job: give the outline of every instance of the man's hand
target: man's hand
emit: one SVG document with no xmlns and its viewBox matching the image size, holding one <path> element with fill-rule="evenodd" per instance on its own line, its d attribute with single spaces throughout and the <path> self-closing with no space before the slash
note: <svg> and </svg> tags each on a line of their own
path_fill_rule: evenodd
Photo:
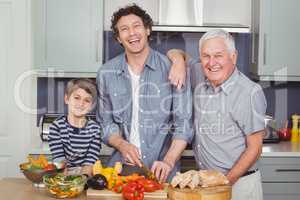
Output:
<svg viewBox="0 0 300 200">
<path fill-rule="evenodd" d="M 142 166 L 140 159 L 141 159 L 141 154 L 140 156 L 139 150 L 135 145 L 131 144 L 124 140 L 121 145 L 120 144 L 119 150 L 121 153 L 126 163 L 130 165 L 136 165 L 140 167 Z"/>
<path fill-rule="evenodd" d="M 177 62 L 173 63 L 170 70 L 168 78 L 172 85 L 174 85 L 179 91 L 185 84 L 186 78 L 186 74 L 187 72 L 185 63 L 183 60 L 183 63 Z"/>
<path fill-rule="evenodd" d="M 160 183 L 162 183 L 166 182 L 167 178 L 169 174 L 173 168 L 173 166 L 172 166 L 166 162 L 162 161 L 155 161 L 152 166 L 151 170 L 155 175 L 157 179 L 158 179 Z"/>
<path fill-rule="evenodd" d="M 168 58 L 171 60 L 172 64 L 169 74 L 169 76 L 168 78 L 172 85 L 174 85 L 179 90 L 185 84 L 187 71 L 186 67 L 185 58 L 184 52 L 183 52 L 180 50 L 172 49 L 173 50 L 169 50 L 167 53 Z"/>
<path fill-rule="evenodd" d="M 139 150 L 135 145 L 131 144 L 125 140 L 119 135 L 117 134 L 113 134 L 115 135 L 110 136 L 109 141 L 108 139 L 109 144 L 117 149 L 121 154 L 124 160 L 127 164 L 140 166 L 140 167 L 142 166 L 141 161 L 140 162 L 141 156 Z"/>
</svg>

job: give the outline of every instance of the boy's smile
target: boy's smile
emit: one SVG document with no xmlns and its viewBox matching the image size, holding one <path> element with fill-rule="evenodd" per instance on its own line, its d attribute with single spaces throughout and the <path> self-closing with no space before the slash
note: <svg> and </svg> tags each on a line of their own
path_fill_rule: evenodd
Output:
<svg viewBox="0 0 300 200">
<path fill-rule="evenodd" d="M 92 96 L 84 90 L 80 88 L 79 88 L 75 90 L 74 90 L 69 97 L 67 96 L 65 96 L 65 102 L 68 106 L 68 115 L 71 117 L 79 118 L 83 117 L 91 110 L 93 101 L 92 100 Z"/>
</svg>

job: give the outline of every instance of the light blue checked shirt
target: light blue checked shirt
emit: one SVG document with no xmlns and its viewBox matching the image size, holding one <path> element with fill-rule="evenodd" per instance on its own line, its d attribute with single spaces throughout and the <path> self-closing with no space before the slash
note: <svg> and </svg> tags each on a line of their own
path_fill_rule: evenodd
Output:
<svg viewBox="0 0 300 200">
<path fill-rule="evenodd" d="M 192 98 L 190 86 L 188 82 L 185 87 L 179 91 L 168 82 L 168 76 L 171 64 L 167 57 L 154 50 L 151 49 L 140 77 L 139 104 L 139 121 L 138 119 L 142 159 L 145 164 L 150 168 L 154 161 L 163 159 L 170 146 L 172 139 L 182 139 L 189 143 L 191 142 L 193 135 L 191 125 L 192 103 Z M 128 141 L 130 132 L 132 115 L 132 96 L 131 81 L 125 54 L 121 54 L 103 65 L 99 70 L 97 76 L 98 97 L 97 114 L 97 119 L 100 123 L 103 130 L 102 140 L 108 145 L 108 138 L 114 134 L 118 134 Z M 113 165 L 114 162 L 122 160 L 120 152 L 115 151 L 110 160 L 109 165 Z M 173 170 L 172 175 L 178 168 L 178 163 L 176 164 L 177 169 Z"/>
</svg>

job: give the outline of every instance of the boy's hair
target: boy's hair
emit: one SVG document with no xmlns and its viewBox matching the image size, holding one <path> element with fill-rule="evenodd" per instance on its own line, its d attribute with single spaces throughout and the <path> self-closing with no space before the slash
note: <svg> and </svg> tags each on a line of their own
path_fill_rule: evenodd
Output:
<svg viewBox="0 0 300 200">
<path fill-rule="evenodd" d="M 73 79 L 68 82 L 65 91 L 65 95 L 68 97 L 76 90 L 80 88 L 81 89 L 85 90 L 86 92 L 92 96 L 92 98 L 93 104 L 96 100 L 97 94 L 96 86 L 94 82 L 90 79 L 84 78 L 81 78 L 77 79 Z"/>
<path fill-rule="evenodd" d="M 153 20 L 147 12 L 137 5 L 133 3 L 134 4 L 130 4 L 122 8 L 121 8 L 115 12 L 113 14 L 111 18 L 111 27 L 114 37 L 117 39 L 119 33 L 116 25 L 121 17 L 133 14 L 141 18 L 143 22 L 143 24 L 145 28 L 149 28 L 150 32 L 152 31 Z"/>
</svg>

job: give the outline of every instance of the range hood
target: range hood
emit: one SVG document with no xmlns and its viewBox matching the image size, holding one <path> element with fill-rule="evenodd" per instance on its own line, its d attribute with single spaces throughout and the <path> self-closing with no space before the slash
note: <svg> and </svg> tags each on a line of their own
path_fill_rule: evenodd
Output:
<svg viewBox="0 0 300 200">
<path fill-rule="evenodd" d="M 196 25 L 201 26 L 203 23 L 203 0 L 159 0 L 159 22 L 157 22 L 161 25 Z"/>
<path fill-rule="evenodd" d="M 221 28 L 229 32 L 244 33 L 250 33 L 250 29 L 249 26 L 238 24 L 223 24 L 203 23 L 203 0 L 159 0 L 159 13 L 158 22 L 153 25 L 153 31 L 181 32 L 206 32 L 212 29 Z"/>
</svg>

